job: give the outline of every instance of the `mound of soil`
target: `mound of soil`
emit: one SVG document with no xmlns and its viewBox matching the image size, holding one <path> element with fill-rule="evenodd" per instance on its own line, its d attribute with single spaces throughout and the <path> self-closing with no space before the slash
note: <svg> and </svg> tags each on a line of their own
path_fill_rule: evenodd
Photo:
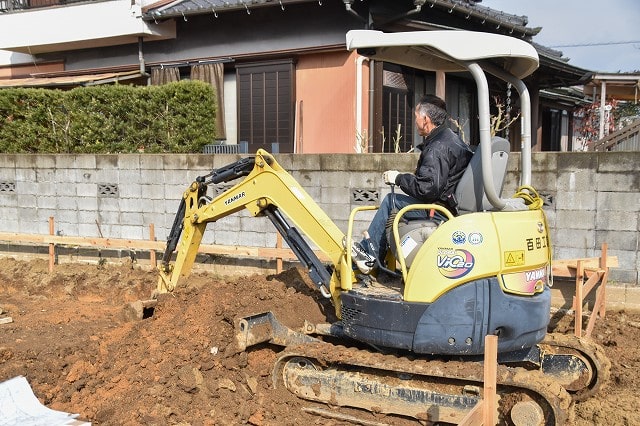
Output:
<svg viewBox="0 0 640 426">
<path fill-rule="evenodd" d="M 278 275 L 255 275 L 238 278 L 225 278 L 202 272 L 192 274 L 174 294 L 160 296 L 153 316 L 143 320 L 131 319 L 128 303 L 149 298 L 158 281 L 156 271 L 133 264 L 106 265 L 58 264 L 50 275 L 45 260 L 20 261 L 4 257 L 0 262 L 0 307 L 14 322 L 0 325 L 0 382 L 21 375 L 26 377 L 40 401 L 49 408 L 78 414 L 95 425 L 292 425 L 311 424 L 334 425 L 346 423 L 312 415 L 304 408 L 332 408 L 299 399 L 283 388 L 273 389 L 270 373 L 280 348 L 263 344 L 238 354 L 234 342 L 236 318 L 272 310 L 283 324 L 299 329 L 306 320 L 317 323 L 334 320 L 333 309 L 309 281 L 304 271 L 292 269 Z M 606 391 L 576 406 L 575 425 L 622 425 L 640 424 L 640 414 L 637 410 L 636 384 L 640 382 L 640 314 L 607 313 L 606 321 L 597 322 L 594 335 L 612 361 L 612 379 Z M 393 424 L 412 424 L 393 418 L 352 410 L 345 412 L 369 421 Z M 573 318 L 565 317 L 554 328 L 570 333 Z"/>
</svg>

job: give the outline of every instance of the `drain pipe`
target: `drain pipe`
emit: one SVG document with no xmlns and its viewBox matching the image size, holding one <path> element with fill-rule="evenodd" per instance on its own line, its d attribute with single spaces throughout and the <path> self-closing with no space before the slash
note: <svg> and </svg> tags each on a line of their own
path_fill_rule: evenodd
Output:
<svg viewBox="0 0 640 426">
<path fill-rule="evenodd" d="M 142 76 L 146 75 L 146 67 L 144 58 L 143 53 L 143 37 L 139 35 L 138 40 L 138 53 L 139 67 L 139 71 Z"/>
<path fill-rule="evenodd" d="M 368 134 L 371 138 L 373 144 L 374 126 L 374 117 L 375 113 L 374 109 L 375 101 L 375 67 L 376 61 L 372 59 L 369 59 L 369 86 L 368 107 L 369 117 L 368 130 Z"/>
<path fill-rule="evenodd" d="M 358 134 L 362 135 L 362 125 L 363 95 L 362 85 L 363 83 L 363 62 L 370 59 L 364 56 L 359 56 L 356 60 L 356 132 L 357 130 L 356 139 L 356 146 L 360 146 L 358 138 Z"/>
</svg>

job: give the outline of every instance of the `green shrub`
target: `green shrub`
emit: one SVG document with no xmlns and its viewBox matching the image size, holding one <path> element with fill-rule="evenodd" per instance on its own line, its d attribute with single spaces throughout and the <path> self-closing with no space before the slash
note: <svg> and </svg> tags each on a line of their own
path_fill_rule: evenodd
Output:
<svg viewBox="0 0 640 426">
<path fill-rule="evenodd" d="M 204 145 L 214 142 L 216 112 L 214 90 L 210 85 L 197 81 L 185 81 L 158 86 L 146 86 L 110 85 L 75 88 L 71 90 L 14 88 L 0 90 L 0 152 L 9 153 L 127 153 L 136 152 L 165 153 L 200 153 Z"/>
</svg>

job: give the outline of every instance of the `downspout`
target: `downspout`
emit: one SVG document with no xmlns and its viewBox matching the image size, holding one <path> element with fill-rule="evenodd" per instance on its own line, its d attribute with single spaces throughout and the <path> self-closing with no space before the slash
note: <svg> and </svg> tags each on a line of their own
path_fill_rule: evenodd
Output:
<svg viewBox="0 0 640 426">
<path fill-rule="evenodd" d="M 139 70 L 140 74 L 144 76 L 146 71 L 146 67 L 144 58 L 143 53 L 143 37 L 141 36 L 139 37 L 138 38 L 138 52 L 139 66 Z"/>
<path fill-rule="evenodd" d="M 369 85 L 368 108 L 369 116 L 368 129 L 368 133 L 371 137 L 373 142 L 374 123 L 375 87 L 375 60 L 371 59 L 369 61 Z"/>
<path fill-rule="evenodd" d="M 361 129 L 362 123 L 361 117 L 362 113 L 362 63 L 365 59 L 369 61 L 369 102 L 368 109 L 369 115 L 368 132 L 366 136 L 371 137 L 373 130 L 373 98 L 374 76 L 374 60 L 367 58 L 360 57 L 359 56 L 357 64 L 356 113 L 356 125 L 358 133 Z M 361 16 L 356 11 L 352 9 L 352 5 L 355 0 L 343 0 L 346 11 L 359 20 L 365 23 L 367 29 L 371 28 L 371 23 L 369 19 Z M 419 2 L 423 0 L 415 0 Z"/>
<path fill-rule="evenodd" d="M 356 133 L 356 146 L 360 147 L 358 139 L 359 135 L 362 136 L 362 120 L 363 92 L 362 88 L 363 78 L 362 76 L 363 72 L 363 62 L 370 59 L 364 56 L 359 56 L 356 60 Z M 367 136 L 371 136 L 368 133 Z"/>
</svg>

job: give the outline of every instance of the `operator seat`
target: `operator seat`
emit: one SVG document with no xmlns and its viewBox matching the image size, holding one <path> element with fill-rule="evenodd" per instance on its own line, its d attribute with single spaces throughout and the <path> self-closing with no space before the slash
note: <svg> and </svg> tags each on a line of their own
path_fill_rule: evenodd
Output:
<svg viewBox="0 0 640 426">
<path fill-rule="evenodd" d="M 484 192 L 482 172 L 481 149 L 477 147 L 455 190 L 455 195 L 458 202 L 458 215 L 468 213 L 485 211 L 495 209 L 488 200 Z M 410 267 L 420 246 L 432 235 L 441 223 L 441 220 L 425 219 L 410 219 L 399 223 L 398 229 L 400 241 L 405 241 L 408 237 L 416 243 L 410 251 L 404 248 L 405 264 Z M 507 167 L 508 155 L 510 151 L 510 143 L 502 137 L 493 137 L 491 141 L 491 159 L 494 187 L 499 197 L 502 190 Z M 397 259 L 398 254 L 393 237 L 389 228 L 387 236 L 391 250 Z"/>
<path fill-rule="evenodd" d="M 464 173 L 455 190 L 455 196 L 458 202 L 458 214 L 494 210 L 494 208 L 488 200 L 484 191 L 482 172 L 481 149 L 477 147 Z M 507 168 L 508 157 L 510 150 L 510 144 L 506 139 L 495 136 L 491 140 L 491 161 L 494 187 L 498 196 L 501 195 Z"/>
</svg>

